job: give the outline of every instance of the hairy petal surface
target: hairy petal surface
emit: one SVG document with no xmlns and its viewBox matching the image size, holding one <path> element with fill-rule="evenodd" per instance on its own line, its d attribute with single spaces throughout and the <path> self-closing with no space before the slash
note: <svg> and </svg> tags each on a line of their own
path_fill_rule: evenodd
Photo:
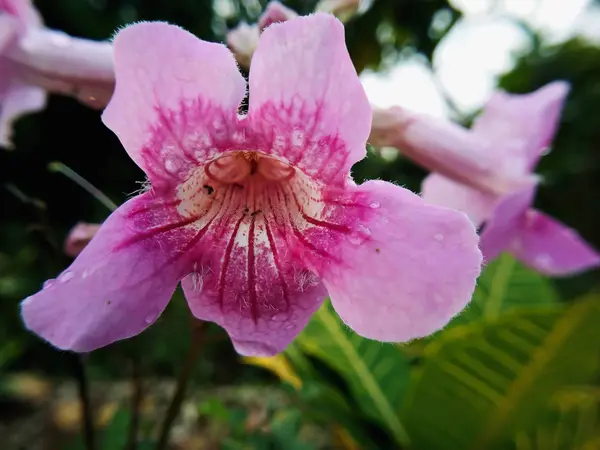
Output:
<svg viewBox="0 0 600 450">
<path fill-rule="evenodd" d="M 371 109 L 345 45 L 343 24 L 329 14 L 315 14 L 270 26 L 263 33 L 253 58 L 249 78 L 249 119 L 259 135 L 267 137 L 267 152 L 292 164 L 314 179 L 340 185 L 345 182 L 351 166 L 366 156 L 366 144 L 371 122 Z"/>
<path fill-rule="evenodd" d="M 86 352 L 137 334 L 153 323 L 163 311 L 184 274 L 186 265 L 183 256 L 192 238 L 189 230 L 176 226 L 176 215 L 169 205 L 159 201 L 147 193 L 126 202 L 109 217 L 92 240 L 72 264 L 57 279 L 47 281 L 41 291 L 23 301 L 22 314 L 27 327 L 60 349 Z"/>
<path fill-rule="evenodd" d="M 504 92 L 496 92 L 486 105 L 483 113 L 475 122 L 472 129 L 474 134 L 490 141 L 489 151 L 492 152 L 500 164 L 498 169 L 511 173 L 519 174 L 531 171 L 543 153 L 547 151 L 558 126 L 562 109 L 569 90 L 569 84 L 562 81 L 555 81 L 529 94 L 511 94 Z"/>
<path fill-rule="evenodd" d="M 147 174 L 155 187 L 180 181 L 186 176 L 191 168 L 213 157 L 217 146 L 223 146 L 222 142 L 216 144 L 215 139 L 228 140 L 233 135 L 238 107 L 245 94 L 246 84 L 238 69 L 231 52 L 223 45 L 201 41 L 190 33 L 178 27 L 164 23 L 154 22 L 132 25 L 119 32 L 114 40 L 114 55 L 116 86 L 114 94 L 103 115 L 103 122 L 115 132 L 132 158 Z"/>
<path fill-rule="evenodd" d="M 334 251 L 340 261 L 328 264 L 321 275 L 334 307 L 346 324 L 365 337 L 382 341 L 406 341 L 427 335 L 445 326 L 452 317 L 461 311 L 470 300 L 480 271 L 481 259 L 476 231 L 466 215 L 456 211 L 426 204 L 420 197 L 400 187 L 381 181 L 371 181 L 355 188 L 352 195 L 356 204 L 369 205 L 370 213 L 356 224 L 368 236 L 361 244 L 351 239 L 341 241 Z"/>
</svg>

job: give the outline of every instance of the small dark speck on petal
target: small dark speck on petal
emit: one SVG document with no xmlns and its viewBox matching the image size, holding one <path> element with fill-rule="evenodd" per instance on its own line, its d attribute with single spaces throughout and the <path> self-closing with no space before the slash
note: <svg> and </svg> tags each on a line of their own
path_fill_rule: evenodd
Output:
<svg viewBox="0 0 600 450">
<path fill-rule="evenodd" d="M 214 188 L 211 186 L 207 184 L 202 187 L 205 189 L 206 189 L 208 195 L 212 195 L 214 192 Z"/>
<path fill-rule="evenodd" d="M 381 249 L 380 251 L 380 248 L 377 248 L 375 249 L 376 253 L 380 253 Z"/>
<path fill-rule="evenodd" d="M 110 299 L 109 301 L 108 299 L 106 302 L 107 305 L 110 305 L 111 303 Z"/>
</svg>

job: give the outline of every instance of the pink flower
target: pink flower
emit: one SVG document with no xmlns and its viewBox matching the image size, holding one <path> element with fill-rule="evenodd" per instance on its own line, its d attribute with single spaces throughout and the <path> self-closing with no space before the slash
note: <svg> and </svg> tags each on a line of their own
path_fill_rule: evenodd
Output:
<svg viewBox="0 0 600 450">
<path fill-rule="evenodd" d="M 238 109 L 246 94 L 246 85 L 230 52 L 221 45 L 202 41 L 178 27 L 160 23 L 141 23 L 122 30 L 114 40 L 116 91 L 102 119 L 115 132 L 134 161 L 146 172 L 153 187 L 115 210 L 71 266 L 21 305 L 26 326 L 61 349 L 88 351 L 137 334 L 154 322 L 165 308 L 180 280 L 192 314 L 202 320 L 216 322 L 228 332 L 238 353 L 249 355 L 272 355 L 284 349 L 304 327 L 327 295 L 344 321 L 362 336 L 383 341 L 404 341 L 432 333 L 443 326 L 469 302 L 480 268 L 481 258 L 475 229 L 465 214 L 425 203 L 419 196 L 390 183 L 373 180 L 357 186 L 350 176 L 350 167 L 365 156 L 372 111 L 345 47 L 343 25 L 331 15 L 317 14 L 270 26 L 261 37 L 249 75 L 249 111 L 239 116 Z"/>
<path fill-rule="evenodd" d="M 423 182 L 423 197 L 429 202 L 465 211 L 476 225 L 487 223 L 480 238 L 485 260 L 491 261 L 503 251 L 510 252 L 523 262 L 541 272 L 555 276 L 567 275 L 585 270 L 600 264 L 600 255 L 587 244 L 576 232 L 550 217 L 532 208 L 536 185 L 517 186 L 502 194 L 477 190 L 439 174 L 432 174 Z M 564 101 L 570 88 L 566 82 L 554 82 L 532 93 L 524 95 L 513 95 L 502 92 L 496 93 L 488 103 L 483 114 L 476 120 L 470 133 L 472 139 L 480 140 L 479 152 L 485 153 L 487 167 L 493 167 L 495 173 L 516 178 L 526 176 L 532 172 L 539 159 L 547 150 L 555 133 Z M 445 139 L 446 146 L 461 145 L 457 140 Z M 471 171 L 463 171 L 464 176 L 470 176 Z"/>
<path fill-rule="evenodd" d="M 20 39 L 24 37 L 29 29 L 41 28 L 41 19 L 29 0 L 0 0 L 0 146 L 12 148 L 12 126 L 16 119 L 25 114 L 38 111 L 45 107 L 46 99 L 46 94 L 44 89 L 27 83 L 22 79 L 19 67 L 6 56 L 12 51 Z"/>
<path fill-rule="evenodd" d="M 41 19 L 29 0 L 0 0 L 0 81 L 0 145 L 10 148 L 13 122 L 22 115 L 43 109 L 46 102 L 46 91 L 70 95 L 93 107 L 101 107 L 105 105 L 112 94 L 114 83 L 114 76 L 112 64 L 112 47 L 110 43 L 89 41 L 71 37 L 61 32 L 44 28 Z"/>
<path fill-rule="evenodd" d="M 70 231 L 64 245 L 64 253 L 69 256 L 76 257 L 87 245 L 98 231 L 101 225 L 92 223 L 78 222 Z"/>
</svg>

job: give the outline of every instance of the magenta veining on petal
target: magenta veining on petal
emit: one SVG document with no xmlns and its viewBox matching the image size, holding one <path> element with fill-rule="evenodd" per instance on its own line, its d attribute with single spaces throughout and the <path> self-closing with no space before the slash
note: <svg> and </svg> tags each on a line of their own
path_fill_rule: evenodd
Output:
<svg viewBox="0 0 600 450">
<path fill-rule="evenodd" d="M 386 341 L 404 341 L 429 334 L 443 326 L 469 302 L 482 261 L 475 230 L 464 214 L 425 204 L 419 196 L 388 182 L 370 181 L 358 186 L 350 178 L 351 165 L 365 157 L 372 112 L 345 46 L 343 24 L 330 15 L 317 14 L 271 25 L 264 31 L 253 57 L 249 78 L 248 115 L 237 114 L 247 86 L 230 52 L 223 45 L 204 42 L 180 28 L 162 23 L 140 23 L 121 30 L 114 40 L 116 89 L 102 121 L 115 132 L 132 159 L 146 172 L 150 189 L 125 203 L 111 215 L 65 273 L 74 274 L 69 281 L 38 292 L 21 305 L 26 326 L 60 348 L 86 352 L 141 332 L 159 317 L 180 281 L 192 313 L 199 319 L 216 322 L 227 331 L 237 351 L 249 355 L 271 355 L 283 350 L 300 332 L 328 295 L 343 321 L 364 337 Z M 432 238 L 439 233 L 445 238 L 441 241 Z"/>
</svg>

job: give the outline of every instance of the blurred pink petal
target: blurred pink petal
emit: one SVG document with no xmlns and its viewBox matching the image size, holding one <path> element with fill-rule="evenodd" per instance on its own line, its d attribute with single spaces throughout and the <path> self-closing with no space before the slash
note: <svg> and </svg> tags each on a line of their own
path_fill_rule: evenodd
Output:
<svg viewBox="0 0 600 450">
<path fill-rule="evenodd" d="M 65 254 L 74 258 L 84 249 L 98 231 L 101 225 L 82 222 L 78 222 L 70 231 L 65 241 L 64 248 Z"/>
<path fill-rule="evenodd" d="M 582 239 L 577 232 L 552 218 L 536 210 L 529 209 L 521 223 L 520 233 L 512 242 L 509 248 L 514 255 L 526 264 L 543 273 L 553 276 L 564 276 L 582 272 L 600 266 L 600 254 Z"/>
<path fill-rule="evenodd" d="M 259 19 L 258 24 L 260 32 L 264 31 L 264 29 L 273 24 L 287 21 L 298 16 L 296 12 L 280 3 L 279 1 L 270 1 L 265 10 L 261 15 Z"/>
<path fill-rule="evenodd" d="M 422 114 L 412 112 L 404 108 L 396 107 L 388 109 L 376 109 L 373 113 L 372 131 L 369 140 L 374 146 L 389 146 L 396 147 L 403 154 L 429 170 L 491 195 L 501 195 L 519 187 L 530 184 L 535 181 L 531 176 L 519 174 L 506 173 L 499 171 L 496 159 L 488 155 L 489 141 L 450 121 Z M 423 195 L 427 201 L 430 194 L 423 188 Z"/>
<path fill-rule="evenodd" d="M 508 250 L 517 234 L 520 227 L 521 220 L 532 203 L 535 195 L 535 187 L 521 189 L 504 197 L 493 211 L 481 235 L 481 248 L 485 260 L 489 262 L 499 256 L 503 251 Z"/>
<path fill-rule="evenodd" d="M 46 101 L 46 91 L 70 95 L 93 107 L 103 107 L 112 94 L 114 79 L 112 67 L 112 48 L 109 42 L 102 43 L 73 38 L 63 33 L 44 28 L 39 15 L 29 0 L 0 0 L 0 145 L 8 148 L 12 147 L 12 128 L 15 120 L 24 115 L 44 109 Z"/>
<path fill-rule="evenodd" d="M 570 88 L 569 84 L 563 81 L 555 81 L 531 93 L 516 95 L 500 91 L 496 92 L 488 102 L 483 112 L 474 123 L 472 130 L 474 134 L 490 142 L 489 151 L 494 153 L 495 160 L 499 163 L 498 169 L 510 173 L 520 174 L 531 172 L 544 152 L 548 151 L 560 120 L 560 115 Z M 501 141 L 501 145 L 496 144 Z"/>
<path fill-rule="evenodd" d="M 475 226 L 481 225 L 492 213 L 497 203 L 497 199 L 494 195 L 476 190 L 436 173 L 432 173 L 425 178 L 421 186 L 423 198 L 430 204 L 443 206 L 465 212 Z"/>
<path fill-rule="evenodd" d="M 520 186 L 516 184 L 507 190 L 492 191 L 485 185 L 478 186 L 473 180 L 479 177 L 473 166 L 460 162 L 456 167 L 462 166 L 462 174 L 453 174 L 442 166 L 437 171 L 426 178 L 422 185 L 423 197 L 430 203 L 454 208 L 466 212 L 476 226 L 486 222 L 482 237 L 482 250 L 487 261 L 491 261 L 503 251 L 509 251 L 526 264 L 548 275 L 561 276 L 579 272 L 598 265 L 597 253 L 576 234 L 554 220 L 531 209 L 535 192 L 535 183 Z M 417 161 L 421 162 L 424 155 L 437 154 L 442 160 L 458 162 L 455 152 L 462 152 L 465 157 L 487 162 L 494 173 L 513 179 L 530 176 L 539 158 L 548 150 L 558 125 L 562 108 L 569 90 L 568 82 L 556 81 L 528 94 L 512 94 L 497 92 L 490 100 L 470 131 L 465 130 L 461 132 L 480 144 L 479 148 L 470 144 L 466 138 L 462 144 L 449 132 L 436 134 L 432 132 L 429 137 L 420 136 L 408 145 L 418 149 Z M 406 142 L 412 137 L 407 131 L 403 130 L 395 141 Z M 383 130 L 394 129 L 388 124 L 382 124 Z M 444 143 L 432 143 L 432 135 Z"/>
<path fill-rule="evenodd" d="M 600 266 L 600 254 L 590 246 L 572 229 L 544 214 L 529 207 L 533 199 L 534 190 L 523 190 L 505 198 L 496 209 L 487 224 L 481 236 L 481 245 L 484 258 L 489 261 L 495 258 L 503 251 L 508 251 L 525 264 L 542 273 L 552 276 L 563 276 L 570 275 Z"/>
<path fill-rule="evenodd" d="M 12 130 L 14 122 L 21 116 L 44 109 L 46 99 L 45 90 L 41 88 L 27 85 L 22 78 L 22 70 L 9 59 L 10 54 L 21 39 L 25 38 L 27 31 L 41 26 L 41 21 L 36 11 L 29 0 L 0 0 L 0 146 L 7 148 L 12 148 Z"/>
<path fill-rule="evenodd" d="M 369 105 L 345 47 L 343 25 L 332 16 L 319 14 L 269 26 L 262 35 L 250 73 L 249 114 L 236 114 L 245 93 L 245 82 L 237 71 L 233 56 L 223 46 L 200 41 L 180 28 L 162 23 L 141 23 L 122 30 L 115 39 L 116 91 L 102 118 L 118 136 L 132 158 L 145 170 L 152 184 L 150 191 L 128 202 L 109 217 L 96 236 L 57 282 L 22 303 L 26 326 L 60 348 L 87 351 L 140 332 L 159 315 L 180 279 L 193 315 L 217 323 L 228 332 L 238 353 L 249 355 L 272 355 L 284 349 L 306 324 L 328 293 L 346 321 L 367 337 L 388 340 L 409 339 L 436 331 L 470 300 L 481 259 L 475 231 L 465 215 L 425 204 L 421 198 L 393 184 L 377 182 L 356 186 L 350 176 L 350 165 L 364 157 L 371 118 Z M 360 293 L 378 296 L 371 302 Z M 363 319 L 373 317 L 372 327 Z"/>
</svg>

